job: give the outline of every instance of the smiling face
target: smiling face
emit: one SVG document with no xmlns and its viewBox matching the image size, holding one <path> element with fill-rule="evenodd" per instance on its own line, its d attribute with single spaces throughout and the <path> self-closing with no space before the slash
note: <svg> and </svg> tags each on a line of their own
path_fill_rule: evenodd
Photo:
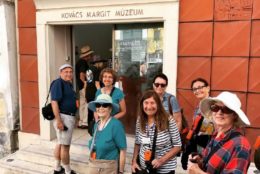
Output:
<svg viewBox="0 0 260 174">
<path fill-rule="evenodd" d="M 105 72 L 102 77 L 102 81 L 105 87 L 106 86 L 107 87 L 108 86 L 112 86 L 113 84 L 113 75 L 111 73 Z"/>
<path fill-rule="evenodd" d="M 67 67 L 69 68 L 65 68 L 60 71 L 60 75 L 61 79 L 63 79 L 65 81 L 72 81 L 73 76 L 73 72 L 71 68 Z"/>
<path fill-rule="evenodd" d="M 198 81 L 197 81 L 193 84 L 192 89 L 192 90 L 195 96 L 200 100 L 201 100 L 205 98 L 209 97 L 209 95 L 210 87 L 205 85 L 204 82 Z"/>
<path fill-rule="evenodd" d="M 160 96 L 161 96 L 165 93 L 167 86 L 167 84 L 166 80 L 162 79 L 164 78 L 157 77 L 154 81 L 153 86 L 154 91 Z M 159 84 L 157 88 L 156 84 Z"/>
<path fill-rule="evenodd" d="M 235 122 L 235 119 L 238 117 L 233 113 L 235 112 L 227 113 L 222 113 L 224 112 L 220 109 L 217 111 L 212 111 L 212 113 L 213 119 L 217 127 L 218 128 L 222 129 L 227 130 L 233 126 Z M 220 108 L 225 106 L 222 102 L 218 102 L 213 105 L 215 105 L 220 107 Z"/>
<path fill-rule="evenodd" d="M 110 116 L 112 111 L 112 107 L 110 106 L 106 107 L 102 106 L 98 107 L 96 107 L 96 112 L 97 114 L 101 119 L 106 118 Z"/>
<path fill-rule="evenodd" d="M 155 115 L 157 111 L 157 104 L 153 97 L 152 97 L 145 99 L 143 102 L 143 110 L 145 114 L 149 117 L 150 116 L 155 116 Z"/>
</svg>

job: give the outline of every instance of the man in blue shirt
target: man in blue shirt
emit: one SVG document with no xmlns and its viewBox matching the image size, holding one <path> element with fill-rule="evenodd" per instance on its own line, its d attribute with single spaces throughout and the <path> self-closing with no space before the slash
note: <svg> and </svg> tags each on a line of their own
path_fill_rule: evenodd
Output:
<svg viewBox="0 0 260 174">
<path fill-rule="evenodd" d="M 51 86 L 51 101 L 52 107 L 55 117 L 53 124 L 55 129 L 58 141 L 54 151 L 55 165 L 54 174 L 64 174 L 64 170 L 66 174 L 76 174 L 70 167 L 69 151 L 71 142 L 73 129 L 75 124 L 75 113 L 77 109 L 76 106 L 76 94 L 74 90 L 72 85 L 72 81 L 73 75 L 72 66 L 68 64 L 63 64 L 59 69 L 60 73 L 60 77 L 53 82 Z M 60 166 L 62 161 L 63 166 L 64 167 Z"/>
</svg>

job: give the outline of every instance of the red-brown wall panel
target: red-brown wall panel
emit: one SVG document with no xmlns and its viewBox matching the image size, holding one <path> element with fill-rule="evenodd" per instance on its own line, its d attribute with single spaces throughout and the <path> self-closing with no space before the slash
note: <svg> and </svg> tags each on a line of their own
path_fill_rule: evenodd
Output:
<svg viewBox="0 0 260 174">
<path fill-rule="evenodd" d="M 36 12 L 35 5 L 33 0 L 18 0 L 18 27 L 35 27 L 36 23 Z"/>
<path fill-rule="evenodd" d="M 21 81 L 28 81 L 33 82 L 31 81 L 37 82 L 38 80 L 38 70 L 37 65 L 38 67 L 37 61 L 37 57 L 32 55 L 21 55 L 20 58 L 20 77 Z"/>
<path fill-rule="evenodd" d="M 188 57 L 180 58 L 179 56 L 178 63 L 178 69 L 177 86 L 178 88 L 189 89 L 190 89 L 191 82 L 196 78 L 200 77 L 205 79 L 208 80 L 210 79 L 211 57 Z"/>
<path fill-rule="evenodd" d="M 240 1 L 236 0 L 215 0 L 215 6 L 214 19 L 215 21 L 224 20 L 251 20 L 252 11 L 253 9 L 252 4 L 253 6 L 253 0 L 244 0 Z"/>
<path fill-rule="evenodd" d="M 255 92 L 260 93 L 260 76 L 259 78 L 260 72 L 260 57 L 258 58 L 252 58 L 250 59 L 249 74 L 249 78 L 248 91 L 253 92 Z"/>
<path fill-rule="evenodd" d="M 259 45 L 260 41 L 260 20 L 256 20 L 252 22 L 252 26 L 251 39 L 251 55 L 249 56 L 260 57 L 260 43 Z"/>
<path fill-rule="evenodd" d="M 225 57 L 227 58 L 213 58 L 212 65 L 212 73 L 211 86 L 212 90 L 222 90 L 241 91 L 247 91 L 247 84 L 248 78 L 247 80 L 248 74 L 248 58 L 231 58 Z"/>
<path fill-rule="evenodd" d="M 252 19 L 260 19 L 260 1 L 258 0 L 254 0 L 253 5 L 253 10 Z"/>
<path fill-rule="evenodd" d="M 31 133 L 40 134 L 40 131 L 39 126 L 40 128 L 39 121 L 39 110 L 38 108 L 26 107 L 23 106 L 22 109 L 22 131 L 24 132 Z"/>
<path fill-rule="evenodd" d="M 197 22 L 195 23 L 180 23 L 179 42 L 179 56 L 211 56 L 212 48 L 212 32 L 213 23 L 211 22 L 205 22 L 201 23 Z"/>
<path fill-rule="evenodd" d="M 20 54 L 24 54 L 35 55 L 37 54 L 37 46 L 36 33 L 36 29 L 34 28 L 19 28 L 19 48 Z"/>
<path fill-rule="evenodd" d="M 21 85 L 21 96 L 22 106 L 25 107 L 30 107 L 39 108 L 39 98 L 38 87 L 38 83 L 34 82 L 21 81 L 20 83 Z"/>
<path fill-rule="evenodd" d="M 180 20 L 181 22 L 188 21 L 206 21 L 213 20 L 213 15 L 214 1 L 212 0 L 181 0 L 180 3 Z"/>
<path fill-rule="evenodd" d="M 252 93 L 254 94 L 249 93 L 248 96 L 247 110 L 247 114 L 251 123 L 251 126 L 256 127 L 260 128 L 259 127 L 260 123 L 260 114 L 259 110 L 260 106 L 260 94 L 258 94 L 260 93 L 256 94 Z"/>
<path fill-rule="evenodd" d="M 213 55 L 216 56 L 249 56 L 250 33 L 251 24 L 249 21 L 237 21 L 233 22 L 215 22 L 214 31 L 214 42 Z"/>
</svg>

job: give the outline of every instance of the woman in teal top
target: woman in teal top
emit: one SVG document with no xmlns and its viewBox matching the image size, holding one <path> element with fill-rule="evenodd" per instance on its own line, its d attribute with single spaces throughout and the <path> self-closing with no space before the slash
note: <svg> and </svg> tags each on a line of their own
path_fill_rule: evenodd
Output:
<svg viewBox="0 0 260 174">
<path fill-rule="evenodd" d="M 126 105 L 124 97 L 124 93 L 118 88 L 114 87 L 114 85 L 117 79 L 117 77 L 116 73 L 113 69 L 109 68 L 106 68 L 102 70 L 100 74 L 99 79 L 104 85 L 105 86 L 100 89 L 98 89 L 96 93 L 96 97 L 101 94 L 107 94 L 111 96 L 113 101 L 113 103 L 119 104 L 119 111 L 113 115 L 113 117 L 118 119 L 122 117 L 126 114 Z M 96 114 L 95 116 L 95 117 L 97 121 Z"/>
<path fill-rule="evenodd" d="M 91 156 L 95 159 L 109 160 L 113 160 L 117 161 L 119 158 L 119 173 L 124 171 L 125 162 L 126 154 L 126 137 L 123 125 L 119 120 L 111 116 L 119 111 L 119 107 L 118 104 L 113 103 L 112 99 L 109 95 L 105 94 L 100 94 L 96 99 L 88 104 L 89 109 L 96 113 L 98 115 L 99 119 L 95 125 L 93 130 L 96 130 L 96 133 L 90 141 L 89 146 L 92 152 Z M 93 145 L 92 145 L 92 141 L 94 141 Z M 91 149 L 91 144 L 93 147 Z"/>
</svg>

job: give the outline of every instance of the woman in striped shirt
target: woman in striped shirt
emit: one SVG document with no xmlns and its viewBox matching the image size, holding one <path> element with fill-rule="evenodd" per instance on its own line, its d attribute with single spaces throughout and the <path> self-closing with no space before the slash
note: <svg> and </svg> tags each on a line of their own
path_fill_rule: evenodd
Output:
<svg viewBox="0 0 260 174">
<path fill-rule="evenodd" d="M 150 91 L 145 92 L 141 99 L 139 106 L 139 116 L 137 120 L 136 127 L 136 138 L 133 157 L 132 164 L 132 172 L 137 173 L 141 170 L 145 170 L 147 166 L 147 161 L 151 161 L 152 167 L 157 169 L 157 173 L 161 173 L 174 174 L 177 163 L 176 156 L 181 149 L 181 142 L 178 129 L 174 119 L 168 116 L 162 105 L 161 101 L 157 93 L 152 90 L 148 90 Z M 155 152 L 154 159 L 147 159 L 149 152 L 152 152 L 152 148 L 156 128 L 157 135 L 155 147 Z M 137 159 L 139 156 L 139 165 Z"/>
</svg>

